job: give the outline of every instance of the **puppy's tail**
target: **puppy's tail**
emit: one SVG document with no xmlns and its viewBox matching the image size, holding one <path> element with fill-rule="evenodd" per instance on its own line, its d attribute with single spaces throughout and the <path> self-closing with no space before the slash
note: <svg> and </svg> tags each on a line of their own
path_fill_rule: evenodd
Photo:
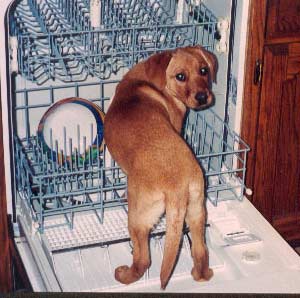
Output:
<svg viewBox="0 0 300 298">
<path fill-rule="evenodd" d="M 185 197 L 174 197 L 166 200 L 166 236 L 164 249 L 164 253 L 162 263 L 160 276 L 161 284 L 161 288 L 165 289 L 170 277 L 174 267 L 177 255 L 182 234 L 184 220 L 186 212 L 187 201 Z"/>
</svg>

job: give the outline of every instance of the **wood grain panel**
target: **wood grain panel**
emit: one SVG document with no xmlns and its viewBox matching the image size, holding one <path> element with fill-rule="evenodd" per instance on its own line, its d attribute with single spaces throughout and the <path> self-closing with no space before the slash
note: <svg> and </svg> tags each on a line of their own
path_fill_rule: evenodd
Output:
<svg viewBox="0 0 300 298">
<path fill-rule="evenodd" d="M 293 43 L 289 44 L 289 53 L 287 69 L 287 79 L 292 79 L 299 74 L 300 74 L 300 42 L 298 43 Z"/>
<path fill-rule="evenodd" d="M 0 100 L 0 293 L 10 292 L 12 289 L 12 282 L 11 259 L 9 243 L 8 222 L 7 214 L 6 197 L 5 183 L 4 164 L 3 139 L 2 128 L 1 97 Z"/>
<path fill-rule="evenodd" d="M 290 44 L 289 45 L 289 57 L 293 57 L 298 56 L 300 55 L 300 43 L 292 43 Z"/>
<path fill-rule="evenodd" d="M 274 227 L 282 236 L 286 240 L 291 243 L 296 242 L 298 247 L 299 246 L 300 232 L 300 213 L 296 213 L 298 214 L 294 214 L 290 215 L 286 214 L 283 216 L 274 218 L 273 222 L 272 223 Z"/>
<path fill-rule="evenodd" d="M 298 208 L 298 203 L 300 195 L 300 143 L 300 96 L 300 76 L 297 76 L 292 79 L 283 82 L 281 101 L 281 112 L 278 145 L 277 143 L 276 173 L 274 181 L 273 208 L 273 216 L 282 216 L 286 214 L 296 213 Z"/>
<path fill-rule="evenodd" d="M 246 67 L 244 87 L 244 95 L 242 111 L 241 130 L 241 137 L 250 145 L 251 149 L 248 155 L 247 160 L 246 185 L 253 190 L 254 186 L 254 174 L 256 151 L 256 142 L 258 118 L 260 103 L 260 84 L 256 85 L 253 83 L 254 77 L 254 72 L 256 61 L 259 60 L 263 61 L 264 45 L 264 31 L 261 29 L 265 27 L 266 17 L 266 0 L 250 0 L 249 23 L 247 37 Z"/>
<path fill-rule="evenodd" d="M 282 41 L 293 38 L 298 38 L 300 31 L 300 0 L 269 0 L 267 9 L 268 13 L 266 37 L 269 42 L 273 39 L 277 39 L 279 43 L 279 38 L 282 38 Z"/>
<path fill-rule="evenodd" d="M 291 80 L 297 75 L 300 73 L 300 55 L 295 57 L 291 57 L 288 59 L 287 74 L 287 79 L 291 79 Z"/>
<path fill-rule="evenodd" d="M 282 104 L 281 95 L 282 83 L 285 79 L 286 74 L 285 73 L 287 62 L 287 55 L 282 55 L 282 53 L 287 53 L 285 45 L 281 49 L 277 46 L 275 47 L 266 47 L 265 52 L 263 77 L 261 93 L 260 111 L 259 115 L 258 124 L 256 151 L 255 170 L 253 203 L 263 214 L 270 222 L 272 219 L 272 214 L 273 204 L 272 199 L 274 191 L 274 181 L 276 170 L 276 163 L 277 147 L 279 135 L 279 127 Z"/>
</svg>

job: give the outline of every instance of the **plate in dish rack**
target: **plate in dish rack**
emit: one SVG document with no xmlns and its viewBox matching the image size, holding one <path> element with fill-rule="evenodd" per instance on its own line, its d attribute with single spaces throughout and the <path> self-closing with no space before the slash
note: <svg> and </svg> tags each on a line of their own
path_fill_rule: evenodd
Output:
<svg viewBox="0 0 300 298">
<path fill-rule="evenodd" d="M 59 156 L 63 155 L 67 157 L 73 156 L 77 153 L 81 155 L 88 151 L 90 147 L 93 150 L 102 150 L 103 142 L 104 112 L 95 104 L 83 98 L 72 97 L 70 98 L 63 99 L 53 104 L 45 113 L 41 119 L 38 128 L 38 138 L 47 149 L 58 154 Z"/>
</svg>

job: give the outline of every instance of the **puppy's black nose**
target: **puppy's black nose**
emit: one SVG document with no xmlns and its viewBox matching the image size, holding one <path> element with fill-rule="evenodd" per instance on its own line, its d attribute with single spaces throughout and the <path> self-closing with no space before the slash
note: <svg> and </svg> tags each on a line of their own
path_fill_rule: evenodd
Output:
<svg viewBox="0 0 300 298">
<path fill-rule="evenodd" d="M 198 92 L 195 97 L 196 100 L 202 105 L 207 104 L 207 102 L 208 96 L 206 92 Z"/>
</svg>

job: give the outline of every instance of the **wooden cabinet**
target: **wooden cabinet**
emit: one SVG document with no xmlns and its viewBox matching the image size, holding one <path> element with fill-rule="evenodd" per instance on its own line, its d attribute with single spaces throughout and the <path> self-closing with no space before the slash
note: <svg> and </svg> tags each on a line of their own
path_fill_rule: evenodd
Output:
<svg viewBox="0 0 300 298">
<path fill-rule="evenodd" d="M 248 81 L 250 85 L 245 88 L 245 103 L 243 112 L 242 135 L 252 148 L 247 180 L 248 184 L 253 190 L 252 202 L 282 235 L 288 242 L 300 241 L 300 0 L 271 0 L 269 1 L 259 1 L 264 17 L 260 16 L 260 23 L 254 21 L 259 17 L 253 12 L 251 16 L 251 26 L 255 28 L 256 36 L 250 42 L 252 47 L 251 58 L 247 60 L 249 70 L 254 68 L 258 60 L 262 62 L 262 79 L 257 86 L 251 78 L 252 72 L 248 72 Z M 248 124 L 252 131 L 247 128 Z M 256 58 L 253 52 L 257 53 Z"/>
<path fill-rule="evenodd" d="M 264 59 L 263 75 L 260 100 L 260 110 L 258 124 L 256 150 L 257 150 L 256 159 L 254 184 L 255 192 L 253 199 L 254 204 L 258 207 L 273 224 L 276 229 L 288 240 L 300 239 L 300 220 L 298 228 L 297 218 L 300 211 L 300 102 L 300 43 L 284 44 L 265 46 Z M 291 224 L 294 218 L 293 225 L 289 231 L 286 230 L 286 224 Z M 298 72 L 296 71 L 298 63 Z M 290 232 L 295 229 L 294 233 Z"/>
<path fill-rule="evenodd" d="M 2 124 L 1 101 L 1 97 L 0 100 L 0 159 L 0 293 L 4 293 L 12 291 L 12 276 L 11 257 L 9 233 L 8 224 L 8 220 L 6 204 L 5 176 L 4 175 L 4 160 L 3 143 Z"/>
<path fill-rule="evenodd" d="M 299 40 L 300 28 L 300 1 L 296 0 L 271 0 L 267 2 L 267 11 L 266 42 L 268 43 L 273 42 L 271 43 L 286 42 L 290 42 L 294 40 Z"/>
</svg>

